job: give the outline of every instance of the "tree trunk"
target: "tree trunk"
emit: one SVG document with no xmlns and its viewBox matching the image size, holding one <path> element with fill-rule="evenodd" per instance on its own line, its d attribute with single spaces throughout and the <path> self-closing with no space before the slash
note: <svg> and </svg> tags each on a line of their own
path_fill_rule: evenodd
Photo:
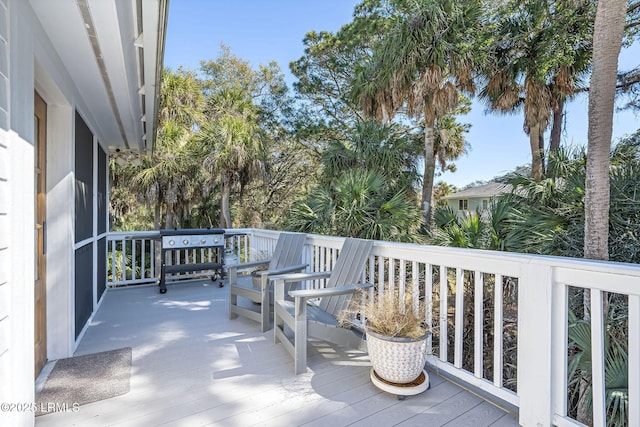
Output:
<svg viewBox="0 0 640 427">
<path fill-rule="evenodd" d="M 434 126 L 435 120 L 432 118 L 428 118 L 425 114 L 424 147 L 425 168 L 424 172 L 422 193 L 423 219 L 424 226 L 427 230 L 431 228 L 431 210 L 433 191 L 435 168 L 435 161 Z"/>
<path fill-rule="evenodd" d="M 167 209 L 165 220 L 165 228 L 168 229 L 173 228 L 173 213 L 172 206 L 168 206 Z"/>
<path fill-rule="evenodd" d="M 550 138 L 549 149 L 550 153 L 557 154 L 558 150 L 559 152 L 562 127 L 563 114 L 564 106 L 564 99 L 560 99 L 557 106 L 553 111 L 553 120 Z"/>
<path fill-rule="evenodd" d="M 609 168 L 609 158 L 611 142 L 615 91 L 617 78 L 618 58 L 620 52 L 626 16 L 627 0 L 600 0 L 597 5 L 597 9 L 594 27 L 593 52 L 593 65 L 590 83 L 587 165 L 585 187 L 585 222 L 584 257 L 589 259 L 608 260 L 609 213 L 610 197 Z M 586 410 L 587 405 L 582 398 L 578 408 L 578 421 L 585 423 L 591 422 L 592 412 Z M 590 299 L 585 290 L 584 307 L 585 313 L 589 313 Z M 587 389 L 583 381 L 580 388 L 581 395 Z M 593 402 L 595 406 L 600 402 Z"/>
<path fill-rule="evenodd" d="M 538 135 L 539 141 L 538 146 L 540 155 L 541 157 L 541 162 L 542 176 L 545 177 L 546 175 L 546 161 L 544 153 L 544 134 L 541 130 Z"/>
<path fill-rule="evenodd" d="M 161 209 L 160 202 L 155 203 L 154 212 L 154 227 L 155 231 L 160 229 L 161 219 Z"/>
<path fill-rule="evenodd" d="M 221 221 L 220 228 L 232 228 L 231 222 L 230 211 L 230 206 L 231 180 L 227 175 L 223 175 L 222 183 L 221 206 Z"/>
<path fill-rule="evenodd" d="M 532 158 L 531 167 L 531 176 L 534 180 L 539 181 L 543 178 L 543 150 L 540 149 L 540 127 L 538 123 L 534 126 L 530 127 L 529 131 L 529 135 Z"/>
<path fill-rule="evenodd" d="M 384 125 L 388 125 L 390 122 L 390 116 L 385 104 L 383 103 L 381 106 L 381 114 L 382 112 L 381 123 Z"/>
<path fill-rule="evenodd" d="M 609 208 L 609 159 L 611 143 L 615 89 L 617 78 L 618 56 L 620 51 L 625 20 L 627 2 L 623 0 L 600 0 L 598 3 L 594 30 L 593 53 L 593 69 L 590 82 L 588 140 L 587 166 L 585 188 L 585 228 L 584 257 L 591 259 L 608 260 Z"/>
</svg>

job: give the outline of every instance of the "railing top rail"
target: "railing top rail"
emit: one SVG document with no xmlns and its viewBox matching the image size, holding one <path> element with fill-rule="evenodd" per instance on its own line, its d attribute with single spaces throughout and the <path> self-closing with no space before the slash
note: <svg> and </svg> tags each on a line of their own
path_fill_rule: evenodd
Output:
<svg viewBox="0 0 640 427">
<path fill-rule="evenodd" d="M 160 231 L 125 231 L 123 232 L 110 232 L 106 235 L 108 240 L 119 240 L 124 239 L 128 240 L 133 239 L 159 239 L 160 235 Z"/>
</svg>

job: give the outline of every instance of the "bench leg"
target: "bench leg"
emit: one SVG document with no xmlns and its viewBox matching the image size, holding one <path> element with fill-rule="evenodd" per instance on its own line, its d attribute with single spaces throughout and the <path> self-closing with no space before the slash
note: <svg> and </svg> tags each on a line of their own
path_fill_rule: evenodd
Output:
<svg viewBox="0 0 640 427">
<path fill-rule="evenodd" d="M 161 265 L 160 281 L 159 285 L 160 287 L 159 292 L 162 294 L 166 293 L 167 289 L 166 287 L 165 274 L 165 265 L 164 261 Z"/>
<path fill-rule="evenodd" d="M 294 359 L 295 374 L 297 375 L 306 372 L 307 348 L 307 342 L 306 299 L 304 298 L 295 298 L 295 325 L 294 327 L 295 331 L 294 342 L 295 354 Z"/>
</svg>

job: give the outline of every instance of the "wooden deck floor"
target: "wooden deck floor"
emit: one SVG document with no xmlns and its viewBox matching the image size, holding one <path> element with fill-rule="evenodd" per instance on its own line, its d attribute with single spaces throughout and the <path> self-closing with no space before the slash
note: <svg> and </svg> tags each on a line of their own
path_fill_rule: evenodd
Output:
<svg viewBox="0 0 640 427">
<path fill-rule="evenodd" d="M 408 397 L 402 401 L 377 389 L 369 380 L 370 365 L 366 353 L 333 347 L 322 342 L 311 342 L 308 373 L 294 376 L 292 360 L 282 347 L 273 343 L 272 332 L 259 333 L 257 323 L 241 318 L 229 322 L 227 315 L 227 288 L 219 288 L 211 282 L 204 281 L 170 285 L 167 294 L 159 294 L 156 286 L 110 290 L 80 344 L 76 354 L 85 354 L 132 346 L 131 391 L 124 395 L 81 406 L 77 412 L 54 413 L 36 417 L 36 426 L 189 426 L 209 425 L 228 426 L 342 426 L 351 425 L 374 426 L 518 426 L 517 420 L 513 416 L 431 372 L 431 388 L 420 395 Z"/>
</svg>

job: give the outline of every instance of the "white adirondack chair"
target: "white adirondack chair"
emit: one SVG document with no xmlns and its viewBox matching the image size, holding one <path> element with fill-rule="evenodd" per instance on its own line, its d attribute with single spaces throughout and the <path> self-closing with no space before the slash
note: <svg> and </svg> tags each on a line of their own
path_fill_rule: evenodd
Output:
<svg viewBox="0 0 640 427">
<path fill-rule="evenodd" d="M 307 346 L 307 337 L 309 336 L 350 348 L 367 348 L 362 335 L 340 326 L 336 316 L 348 306 L 350 298 L 357 290 L 372 287 L 371 283 L 359 283 L 364 268 L 373 244 L 372 240 L 346 239 L 338 255 L 335 266 L 331 272 L 286 274 L 272 277 L 275 287 L 274 318 L 274 341 L 282 343 L 294 359 L 295 374 L 306 372 Z M 285 287 L 287 283 L 307 281 L 328 278 L 325 288 L 292 290 L 287 293 L 293 300 L 285 299 Z M 308 301 L 312 299 L 319 299 L 318 303 Z M 291 332 L 293 337 L 288 336 Z"/>
<path fill-rule="evenodd" d="M 270 324 L 270 303 L 269 280 L 271 275 L 303 271 L 308 264 L 301 264 L 301 256 L 307 234 L 299 233 L 282 232 L 279 236 L 275 249 L 270 259 L 232 265 L 228 266 L 229 288 L 229 319 L 233 319 L 240 315 L 256 321 L 260 323 L 262 332 L 268 331 Z M 238 305 L 238 297 L 249 299 L 252 303 L 259 303 L 259 305 L 242 306 Z M 254 287 L 252 275 L 259 277 L 260 287 Z M 239 271 L 253 270 L 252 274 L 238 275 Z M 267 266 L 266 270 L 255 271 L 256 267 Z"/>
</svg>

